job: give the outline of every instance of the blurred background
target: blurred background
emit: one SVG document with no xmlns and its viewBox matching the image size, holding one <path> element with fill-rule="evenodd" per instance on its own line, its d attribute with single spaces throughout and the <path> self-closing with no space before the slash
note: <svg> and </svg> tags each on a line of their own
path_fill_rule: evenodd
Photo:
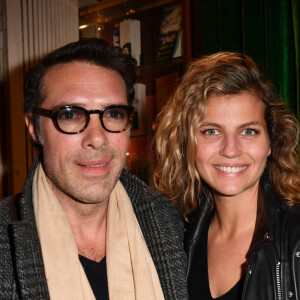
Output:
<svg viewBox="0 0 300 300">
<path fill-rule="evenodd" d="M 300 32 L 300 0 L 129 0 L 104 0 L 100 1 L 82 0 L 0 0 L 0 198 L 21 191 L 28 171 L 34 158 L 37 154 L 31 142 L 24 123 L 22 104 L 23 94 L 23 78 L 28 69 L 38 63 L 45 54 L 67 43 L 83 38 L 96 37 L 105 39 L 112 45 L 118 46 L 130 53 L 136 58 L 138 64 L 137 71 L 136 95 L 138 102 L 138 113 L 132 130 L 131 139 L 127 155 L 126 168 L 151 185 L 153 172 L 155 165 L 155 155 L 152 143 L 155 127 L 155 120 L 162 107 L 173 93 L 189 63 L 199 57 L 221 51 L 243 52 L 265 68 L 267 78 L 273 82 L 280 96 L 299 119 L 300 115 L 300 68 L 299 64 L 300 54 L 299 46 Z"/>
</svg>

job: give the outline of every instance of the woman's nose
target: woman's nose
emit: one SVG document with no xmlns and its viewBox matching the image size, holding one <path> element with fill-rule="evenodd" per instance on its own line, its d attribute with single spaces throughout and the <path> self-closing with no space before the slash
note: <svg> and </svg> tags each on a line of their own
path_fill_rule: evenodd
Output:
<svg viewBox="0 0 300 300">
<path fill-rule="evenodd" d="M 241 146 L 237 136 L 233 135 L 229 135 L 225 136 L 223 141 L 222 144 L 220 154 L 223 156 L 230 158 L 232 158 L 240 155 L 242 151 L 241 150 Z"/>
</svg>

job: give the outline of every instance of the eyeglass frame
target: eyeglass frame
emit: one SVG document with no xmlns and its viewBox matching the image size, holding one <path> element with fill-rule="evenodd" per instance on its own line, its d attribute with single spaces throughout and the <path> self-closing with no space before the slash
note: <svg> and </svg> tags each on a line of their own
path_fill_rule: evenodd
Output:
<svg viewBox="0 0 300 300">
<path fill-rule="evenodd" d="M 56 126 L 57 130 L 65 134 L 78 134 L 83 132 L 87 128 L 90 121 L 90 114 L 99 114 L 99 118 L 102 126 L 107 132 L 114 133 L 120 133 L 128 130 L 133 121 L 134 116 L 137 111 L 137 108 L 133 106 L 119 105 L 113 105 L 107 106 L 99 110 L 88 110 L 80 106 L 72 105 L 66 105 L 58 107 L 52 109 L 47 109 L 39 107 L 34 107 L 32 113 L 39 116 L 49 117 L 53 120 Z M 67 132 L 61 129 L 58 123 L 58 119 L 57 117 L 60 111 L 69 108 L 73 108 L 78 109 L 82 111 L 86 114 L 87 118 L 86 122 L 83 128 L 76 132 Z M 107 109 L 112 109 L 114 108 L 120 108 L 128 110 L 128 118 L 127 122 L 125 126 L 122 130 L 116 131 L 112 131 L 106 128 L 103 122 L 103 115 Z"/>
</svg>

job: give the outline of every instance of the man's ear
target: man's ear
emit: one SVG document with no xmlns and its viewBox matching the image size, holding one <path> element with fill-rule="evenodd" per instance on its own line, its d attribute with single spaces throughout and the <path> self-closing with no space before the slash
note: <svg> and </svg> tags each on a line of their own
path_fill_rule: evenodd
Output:
<svg viewBox="0 0 300 300">
<path fill-rule="evenodd" d="M 32 115 L 30 114 L 26 114 L 24 118 L 25 118 L 25 122 L 29 132 L 34 142 L 38 144 L 40 143 L 39 140 L 37 132 L 37 130 L 34 123 L 32 119 Z"/>
</svg>

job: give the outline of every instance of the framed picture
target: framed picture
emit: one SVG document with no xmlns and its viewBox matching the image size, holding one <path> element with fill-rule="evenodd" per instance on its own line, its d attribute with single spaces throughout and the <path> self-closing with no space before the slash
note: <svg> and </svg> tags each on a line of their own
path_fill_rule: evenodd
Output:
<svg viewBox="0 0 300 300">
<path fill-rule="evenodd" d="M 135 91 L 135 102 L 138 110 L 132 123 L 131 136 L 138 136 L 145 135 L 146 133 L 146 85 L 141 83 L 137 83 L 134 85 Z"/>
<path fill-rule="evenodd" d="M 157 53 L 157 57 L 156 61 L 158 62 L 171 59 L 175 57 L 181 56 L 181 38 L 182 16 L 182 9 L 181 5 L 176 5 L 169 7 L 165 8 L 162 13 L 161 20 L 159 38 L 159 43 Z"/>
</svg>

